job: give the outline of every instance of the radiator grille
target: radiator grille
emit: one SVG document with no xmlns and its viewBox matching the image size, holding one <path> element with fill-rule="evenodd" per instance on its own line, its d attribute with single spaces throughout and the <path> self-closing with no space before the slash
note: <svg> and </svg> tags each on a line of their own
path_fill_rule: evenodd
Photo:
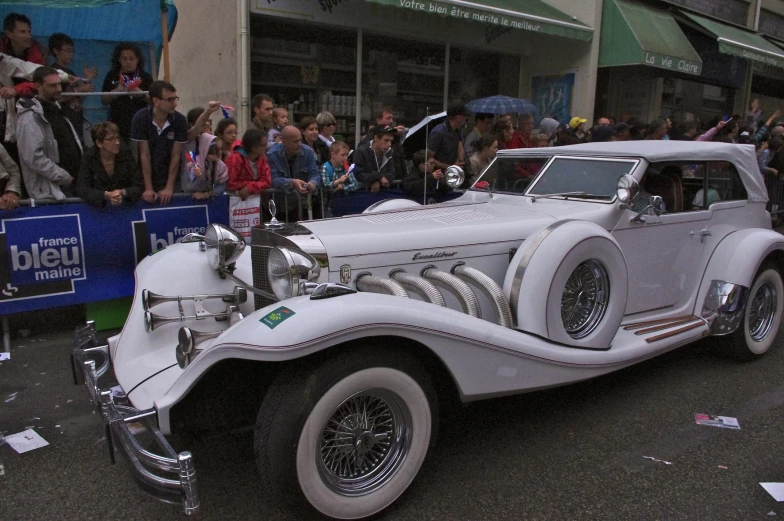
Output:
<svg viewBox="0 0 784 521">
<path fill-rule="evenodd" d="M 267 273 L 268 258 L 272 247 L 266 246 L 251 245 L 251 257 L 253 280 L 254 287 L 272 293 L 272 290 Z M 273 300 L 255 293 L 254 298 L 255 309 L 259 309 L 276 302 Z"/>
</svg>

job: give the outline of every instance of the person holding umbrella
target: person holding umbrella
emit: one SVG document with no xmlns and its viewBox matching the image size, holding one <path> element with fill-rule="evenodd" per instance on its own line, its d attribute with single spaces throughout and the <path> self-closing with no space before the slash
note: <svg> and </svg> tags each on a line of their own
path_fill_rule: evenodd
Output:
<svg viewBox="0 0 784 521">
<path fill-rule="evenodd" d="M 452 104 L 447 111 L 447 120 L 433 129 L 428 138 L 428 157 L 433 157 L 435 168 L 444 170 L 453 165 L 463 166 L 465 162 L 465 151 L 461 131 L 471 113 L 463 104 Z"/>
</svg>

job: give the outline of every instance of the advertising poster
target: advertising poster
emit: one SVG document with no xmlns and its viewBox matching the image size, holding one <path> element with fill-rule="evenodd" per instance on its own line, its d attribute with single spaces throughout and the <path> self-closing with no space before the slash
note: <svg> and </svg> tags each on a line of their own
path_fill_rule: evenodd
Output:
<svg viewBox="0 0 784 521">
<path fill-rule="evenodd" d="M 575 79 L 575 74 L 567 74 L 558 76 L 536 76 L 532 77 L 532 84 L 533 102 L 536 106 L 540 117 L 550 117 L 563 123 L 567 123 L 571 117 L 571 112 Z"/>
</svg>

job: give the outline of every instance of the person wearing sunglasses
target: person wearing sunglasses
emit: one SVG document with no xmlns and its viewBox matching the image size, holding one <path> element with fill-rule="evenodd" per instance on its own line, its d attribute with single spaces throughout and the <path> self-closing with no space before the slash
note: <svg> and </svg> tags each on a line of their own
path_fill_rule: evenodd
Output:
<svg viewBox="0 0 784 521">
<path fill-rule="evenodd" d="M 176 110 L 179 98 L 173 85 L 164 81 L 156 81 L 150 84 L 149 93 L 151 105 L 138 111 L 134 116 L 131 125 L 131 139 L 138 144 L 139 161 L 144 182 L 144 191 L 141 197 L 148 203 L 160 202 L 161 206 L 169 204 L 172 195 L 177 189 L 182 147 L 188 140 L 189 129 L 186 117 Z"/>
</svg>

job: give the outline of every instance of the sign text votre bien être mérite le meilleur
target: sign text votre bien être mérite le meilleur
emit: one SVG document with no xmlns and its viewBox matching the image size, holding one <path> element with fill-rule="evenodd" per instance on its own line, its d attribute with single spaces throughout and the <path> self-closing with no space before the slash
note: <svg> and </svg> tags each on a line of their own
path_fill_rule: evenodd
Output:
<svg viewBox="0 0 784 521">
<path fill-rule="evenodd" d="M 515 19 L 488 12 L 484 12 L 456 6 L 444 5 L 435 1 L 399 0 L 399 7 L 413 10 L 479 22 L 532 31 L 539 31 L 540 25 L 523 20 Z"/>
</svg>

